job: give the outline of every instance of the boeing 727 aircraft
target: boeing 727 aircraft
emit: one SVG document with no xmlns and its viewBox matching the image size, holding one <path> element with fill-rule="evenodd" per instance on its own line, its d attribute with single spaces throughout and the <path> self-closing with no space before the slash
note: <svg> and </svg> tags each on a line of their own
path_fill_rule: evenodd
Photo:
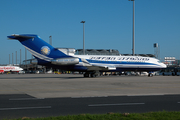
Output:
<svg viewBox="0 0 180 120">
<path fill-rule="evenodd" d="M 10 39 L 15 39 L 19 41 L 19 42 L 37 59 L 31 62 L 34 63 L 45 66 L 48 66 L 61 69 L 63 70 L 74 71 L 80 71 L 85 72 L 84 77 L 94 77 L 98 76 L 99 72 L 103 72 L 112 71 L 116 72 L 127 71 L 134 71 L 138 72 L 145 71 L 149 73 L 149 77 L 153 71 L 157 71 L 163 68 L 166 68 L 166 65 L 162 63 L 157 59 L 149 57 L 133 56 L 115 56 L 85 55 L 69 55 L 56 48 L 55 48 L 46 42 L 42 40 L 39 36 L 30 34 L 14 34 L 10 36 L 7 37 Z"/>
</svg>

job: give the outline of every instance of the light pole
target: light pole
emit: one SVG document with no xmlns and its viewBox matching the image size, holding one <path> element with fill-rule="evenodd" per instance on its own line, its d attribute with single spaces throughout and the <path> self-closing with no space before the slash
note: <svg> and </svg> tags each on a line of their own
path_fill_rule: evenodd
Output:
<svg viewBox="0 0 180 120">
<path fill-rule="evenodd" d="M 128 1 L 133 1 L 133 39 L 132 50 L 132 54 L 134 57 L 135 53 L 135 19 L 134 21 L 135 17 L 135 0 L 130 0 Z"/>
<path fill-rule="evenodd" d="M 16 66 L 17 64 L 17 50 L 16 52 Z"/>
<path fill-rule="evenodd" d="M 13 52 L 12 55 L 12 66 L 14 64 L 13 61 Z"/>
<path fill-rule="evenodd" d="M 21 64 L 21 48 L 20 50 L 20 66 Z"/>
<path fill-rule="evenodd" d="M 82 24 L 83 22 L 83 55 L 85 55 L 85 44 L 84 37 L 85 39 L 84 32 L 84 25 L 85 21 L 81 21 Z"/>
<path fill-rule="evenodd" d="M 10 63 L 10 53 L 9 55 L 9 65 Z"/>
</svg>

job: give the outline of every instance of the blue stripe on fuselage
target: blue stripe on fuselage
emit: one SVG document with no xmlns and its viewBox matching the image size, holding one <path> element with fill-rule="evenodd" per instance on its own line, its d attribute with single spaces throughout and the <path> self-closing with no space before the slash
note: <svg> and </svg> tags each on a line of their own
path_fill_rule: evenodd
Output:
<svg viewBox="0 0 180 120">
<path fill-rule="evenodd" d="M 143 62 L 138 62 L 124 61 L 105 61 L 93 60 L 85 59 L 90 63 L 99 63 L 104 64 L 102 63 L 107 64 L 128 64 L 133 65 L 131 64 L 138 65 L 155 65 L 159 66 L 158 64 Z"/>
</svg>

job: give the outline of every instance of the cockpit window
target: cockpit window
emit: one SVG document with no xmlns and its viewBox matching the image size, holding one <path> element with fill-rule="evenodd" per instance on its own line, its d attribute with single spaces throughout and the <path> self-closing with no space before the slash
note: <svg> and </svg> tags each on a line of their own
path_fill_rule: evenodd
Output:
<svg viewBox="0 0 180 120">
<path fill-rule="evenodd" d="M 161 63 L 161 61 L 156 61 L 159 63 Z"/>
</svg>

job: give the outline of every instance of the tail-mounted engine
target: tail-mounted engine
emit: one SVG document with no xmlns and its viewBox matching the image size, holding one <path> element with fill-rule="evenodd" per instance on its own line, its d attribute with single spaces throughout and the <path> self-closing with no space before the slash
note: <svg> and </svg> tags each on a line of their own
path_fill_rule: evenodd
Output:
<svg viewBox="0 0 180 120">
<path fill-rule="evenodd" d="M 79 63 L 79 58 L 74 58 L 70 57 L 72 58 L 60 58 L 52 60 L 51 63 L 57 65 L 74 65 Z"/>
</svg>

